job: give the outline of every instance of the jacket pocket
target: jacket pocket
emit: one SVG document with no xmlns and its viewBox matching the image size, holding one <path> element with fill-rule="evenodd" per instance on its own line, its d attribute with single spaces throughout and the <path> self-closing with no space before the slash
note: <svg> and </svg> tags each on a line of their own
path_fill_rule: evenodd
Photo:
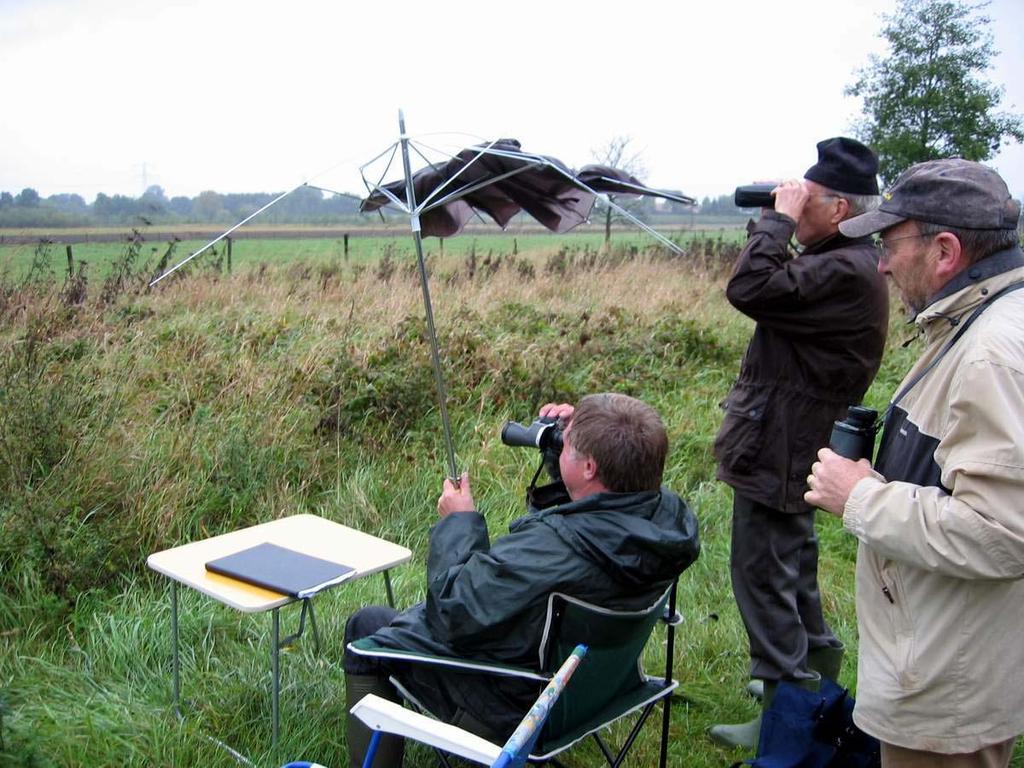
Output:
<svg viewBox="0 0 1024 768">
<path fill-rule="evenodd" d="M 736 384 L 726 399 L 719 404 L 725 413 L 714 447 L 714 452 L 717 459 L 724 468 L 740 473 L 750 470 L 763 449 L 765 417 L 769 400 L 769 392 L 761 388 Z"/>
<path fill-rule="evenodd" d="M 908 691 L 917 690 L 922 685 L 918 667 L 917 638 L 914 621 L 899 565 L 895 562 L 886 560 L 881 563 L 879 575 L 885 596 L 889 602 L 894 644 L 894 655 L 893 659 L 894 671 L 901 689 Z"/>
</svg>

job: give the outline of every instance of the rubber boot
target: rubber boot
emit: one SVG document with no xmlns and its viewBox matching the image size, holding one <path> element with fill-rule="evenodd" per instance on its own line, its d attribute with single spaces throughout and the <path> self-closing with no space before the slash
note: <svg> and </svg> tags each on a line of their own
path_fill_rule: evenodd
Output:
<svg viewBox="0 0 1024 768">
<path fill-rule="evenodd" d="M 710 739 L 718 745 L 731 748 L 740 747 L 750 750 L 754 749 L 758 742 L 762 717 L 760 712 L 755 718 L 747 722 L 738 724 L 723 724 L 713 725 L 709 731 Z M 765 685 L 766 692 L 769 687 Z"/>
<path fill-rule="evenodd" d="M 807 664 L 808 668 L 819 673 L 821 677 L 827 678 L 835 682 L 838 680 L 845 651 L 845 646 L 841 644 L 837 646 L 827 646 L 809 650 L 807 657 Z M 746 692 L 755 699 L 762 700 L 764 693 L 764 681 L 759 679 L 752 679 L 746 687 Z"/>
<path fill-rule="evenodd" d="M 350 712 L 351 708 L 367 694 L 371 693 L 393 701 L 398 701 L 394 688 L 385 678 L 375 675 L 356 675 L 345 673 L 345 685 L 346 713 Z M 346 729 L 346 738 L 351 768 L 361 768 L 372 737 L 373 731 L 351 714 L 347 714 Z M 401 768 L 404 755 L 404 738 L 391 734 L 382 734 L 373 764 L 373 768 Z"/>
<path fill-rule="evenodd" d="M 836 647 L 828 646 L 817 648 L 809 651 L 807 655 L 807 665 L 809 669 L 818 672 L 821 676 L 837 683 L 846 647 L 841 644 Z"/>
<path fill-rule="evenodd" d="M 740 746 L 751 751 L 757 747 L 761 727 L 762 713 L 769 708 L 774 697 L 779 681 L 764 681 L 761 703 L 762 712 L 753 719 L 745 723 L 713 726 L 709 731 L 710 739 L 721 746 L 736 748 Z M 820 677 L 816 676 L 812 679 L 788 681 L 808 690 L 817 691 L 820 684 Z"/>
</svg>

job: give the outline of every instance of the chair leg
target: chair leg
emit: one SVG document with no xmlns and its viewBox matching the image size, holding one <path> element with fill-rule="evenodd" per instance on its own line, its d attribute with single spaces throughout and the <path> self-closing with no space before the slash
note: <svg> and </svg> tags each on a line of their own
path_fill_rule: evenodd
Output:
<svg viewBox="0 0 1024 768">
<path fill-rule="evenodd" d="M 657 702 L 652 702 L 645 707 L 639 717 L 626 740 L 612 764 L 612 768 L 617 768 L 621 765 L 651 713 Z"/>
<path fill-rule="evenodd" d="M 671 685 L 674 657 L 675 620 L 678 579 L 672 585 L 669 596 L 668 607 L 669 622 L 666 631 L 666 658 L 665 685 Z M 670 715 L 670 706 L 673 695 L 671 691 L 665 698 L 664 704 L 660 752 L 659 768 L 666 768 L 669 735 Z"/>
<path fill-rule="evenodd" d="M 671 692 L 664 698 L 663 705 L 663 713 L 661 737 L 660 752 L 659 768 L 666 768 L 669 733 L 670 717 L 670 707 L 673 696 Z"/>
<path fill-rule="evenodd" d="M 604 740 L 601 737 L 599 733 L 595 732 L 593 736 L 604 756 L 610 766 L 614 765 L 616 758 L 611 752 Z"/>
</svg>

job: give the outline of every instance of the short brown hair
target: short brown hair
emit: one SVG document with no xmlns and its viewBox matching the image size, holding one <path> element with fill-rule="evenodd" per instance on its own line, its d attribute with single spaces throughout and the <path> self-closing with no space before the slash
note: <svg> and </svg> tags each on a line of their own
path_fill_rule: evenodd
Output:
<svg viewBox="0 0 1024 768">
<path fill-rule="evenodd" d="M 636 492 L 660 489 L 668 447 L 667 433 L 660 417 L 653 408 L 637 399 L 619 393 L 600 393 L 586 396 L 580 400 L 573 413 L 568 441 L 578 453 L 593 458 L 597 466 L 597 476 L 607 489 L 614 492 Z"/>
</svg>

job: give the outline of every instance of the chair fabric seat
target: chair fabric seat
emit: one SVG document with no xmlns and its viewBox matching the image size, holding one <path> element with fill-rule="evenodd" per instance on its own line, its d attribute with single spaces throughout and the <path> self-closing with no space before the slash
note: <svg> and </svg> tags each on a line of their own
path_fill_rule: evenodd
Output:
<svg viewBox="0 0 1024 768">
<path fill-rule="evenodd" d="M 547 760 L 592 734 L 599 739 L 599 731 L 631 713 L 640 712 L 640 717 L 619 757 L 627 750 L 657 702 L 664 701 L 667 715 L 670 698 L 678 683 L 671 678 L 672 636 L 680 618 L 674 610 L 674 581 L 663 595 L 649 607 L 635 611 L 622 611 L 603 608 L 560 593 L 552 593 L 548 599 L 547 617 L 539 650 L 538 669 L 528 669 L 498 662 L 434 655 L 422 652 L 379 646 L 370 637 L 354 641 L 347 647 L 355 654 L 414 664 L 426 664 L 450 668 L 454 671 L 519 678 L 536 682 L 538 694 L 578 643 L 587 645 L 587 660 L 574 674 L 571 688 L 554 704 L 540 737 L 530 757 L 535 760 Z M 643 651 L 655 625 L 660 622 L 665 623 L 669 634 L 665 677 L 648 676 L 642 669 Z M 402 696 L 428 714 L 432 713 L 395 679 Z M 662 766 L 666 755 L 665 728 L 662 740 Z"/>
<path fill-rule="evenodd" d="M 593 733 L 611 725 L 618 720 L 666 697 L 678 687 L 678 682 L 673 679 L 667 687 L 661 678 L 651 678 L 644 684 L 633 691 L 609 703 L 589 720 L 570 731 L 547 738 L 542 737 L 530 757 L 536 760 L 546 760 L 570 748 Z"/>
</svg>

